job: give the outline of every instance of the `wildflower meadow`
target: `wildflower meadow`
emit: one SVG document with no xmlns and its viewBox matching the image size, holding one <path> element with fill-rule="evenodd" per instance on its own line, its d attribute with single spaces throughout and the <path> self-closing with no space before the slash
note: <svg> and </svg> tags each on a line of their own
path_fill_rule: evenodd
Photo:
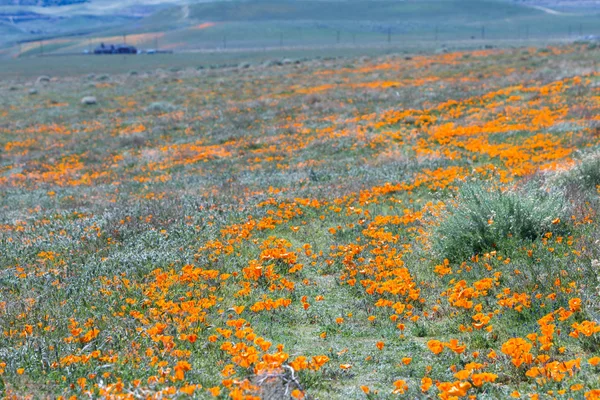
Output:
<svg viewBox="0 0 600 400">
<path fill-rule="evenodd" d="M 597 66 L 600 48 L 583 43 L 549 47 L 453 51 L 427 54 L 309 59 L 208 69 L 180 68 L 75 76 L 0 81 L 0 391 L 7 399 L 44 398 L 394 399 L 600 399 L 600 76 Z"/>
</svg>

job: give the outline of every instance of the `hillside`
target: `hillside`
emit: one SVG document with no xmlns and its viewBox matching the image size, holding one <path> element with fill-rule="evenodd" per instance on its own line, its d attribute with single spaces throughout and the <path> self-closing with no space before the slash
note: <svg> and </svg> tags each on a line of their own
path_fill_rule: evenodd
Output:
<svg viewBox="0 0 600 400">
<path fill-rule="evenodd" d="M 571 40 L 578 36 L 600 34 L 600 27 L 597 23 L 598 13 L 561 13 L 531 3 L 496 0 L 418 0 L 396 1 L 332 0 L 281 1 L 271 0 L 194 2 L 188 4 L 161 2 L 151 4 L 124 2 L 117 5 L 109 0 L 93 0 L 88 3 L 63 7 L 31 8 L 40 18 L 32 20 L 16 19 L 15 6 L 3 13 L 0 6 L 0 17 L 22 32 L 17 37 L 26 42 L 46 38 L 53 52 L 82 53 L 98 43 L 127 40 L 141 48 L 159 48 L 177 51 L 222 50 L 226 48 L 249 49 L 296 47 L 409 45 L 413 47 L 422 44 L 429 48 L 433 45 L 476 40 L 489 41 L 516 41 L 525 40 L 550 41 Z M 25 45 L 18 54 L 36 55 L 35 45 Z M 13 35 L 3 37 L 7 43 L 16 39 Z M 50 13 L 43 10 L 55 10 Z"/>
<path fill-rule="evenodd" d="M 532 6 L 542 7 L 561 12 L 575 12 L 598 11 L 600 8 L 600 1 L 596 0 L 512 0 L 513 2 L 525 5 Z"/>
<path fill-rule="evenodd" d="M 482 21 L 518 17 L 534 14 L 538 11 L 518 5 L 495 0 L 411 0 L 398 2 L 394 1 L 362 1 L 358 0 L 338 1 L 317 0 L 295 1 L 258 0 L 243 2 L 210 2 L 190 5 L 190 18 L 205 19 L 215 21 L 254 21 L 277 20 L 295 21 L 300 20 L 336 20 L 357 21 L 361 20 L 382 21 L 394 20 L 407 22 L 425 20 L 439 21 L 444 19 L 454 21 Z"/>
<path fill-rule="evenodd" d="M 91 0 L 0 0 L 0 6 L 27 6 L 50 7 L 58 7 L 68 5 L 84 3 Z"/>
</svg>

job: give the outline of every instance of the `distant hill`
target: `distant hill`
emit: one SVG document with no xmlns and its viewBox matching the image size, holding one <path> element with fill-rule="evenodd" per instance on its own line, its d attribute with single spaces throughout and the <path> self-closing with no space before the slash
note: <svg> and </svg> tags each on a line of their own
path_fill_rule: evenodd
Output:
<svg viewBox="0 0 600 400">
<path fill-rule="evenodd" d="M 551 0 L 223 0 L 0 0 L 0 21 L 6 24 L 0 33 L 0 45 L 15 46 L 17 41 L 29 42 L 47 39 L 44 52 L 82 52 L 101 42 L 114 43 L 125 41 L 140 48 L 185 51 L 244 48 L 255 49 L 294 46 L 364 46 L 389 44 L 418 46 L 422 44 L 436 46 L 452 41 L 537 40 L 574 40 L 577 36 L 600 35 L 599 12 L 590 6 L 596 1 Z M 549 6 L 565 4 L 586 4 L 584 11 L 558 10 Z M 22 45 L 20 49 L 22 55 L 34 55 L 37 49 Z M 25 11 L 39 15 L 34 18 L 17 14 Z M 27 6 L 33 2 L 39 6 Z"/>
<path fill-rule="evenodd" d="M 0 6 L 32 6 L 45 7 L 62 6 L 76 4 L 85 3 L 90 0 L 0 0 Z"/>
<path fill-rule="evenodd" d="M 535 10 L 521 6 L 521 4 L 494 0 L 464 0 L 388 1 L 359 1 L 355 0 L 343 1 L 312 0 L 294 1 L 268 0 L 256 0 L 252 1 L 221 1 L 203 2 L 190 5 L 191 17 L 216 21 L 254 21 L 277 20 L 382 20 L 443 19 L 461 14 L 465 20 L 475 19 L 481 21 L 490 19 L 509 18 L 526 14 L 536 14 Z"/>
</svg>

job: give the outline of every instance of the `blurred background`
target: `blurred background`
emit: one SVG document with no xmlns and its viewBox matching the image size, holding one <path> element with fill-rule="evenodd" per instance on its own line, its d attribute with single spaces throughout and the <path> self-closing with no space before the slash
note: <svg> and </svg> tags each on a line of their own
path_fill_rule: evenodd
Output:
<svg viewBox="0 0 600 400">
<path fill-rule="evenodd" d="M 568 41 L 595 41 L 600 33 L 600 1 L 586 0 L 292 0 L 203 1 L 172 0 L 0 0 L 0 58 L 11 59 L 28 57 L 79 56 L 95 54 L 147 54 L 155 57 L 141 61 L 129 61 L 132 65 L 141 62 L 159 66 L 166 60 L 164 54 L 169 54 L 171 64 L 184 63 L 188 65 L 191 57 L 199 63 L 227 62 L 273 58 L 347 54 L 352 55 L 393 50 L 411 52 L 480 47 L 540 45 Z M 110 69 L 117 60 L 90 61 Z M 60 63 L 47 61 L 59 69 Z"/>
</svg>

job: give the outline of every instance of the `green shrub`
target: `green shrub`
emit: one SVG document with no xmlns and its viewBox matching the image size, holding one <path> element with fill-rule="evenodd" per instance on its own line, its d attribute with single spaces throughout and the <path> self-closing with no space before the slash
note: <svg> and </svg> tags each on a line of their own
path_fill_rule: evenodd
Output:
<svg viewBox="0 0 600 400">
<path fill-rule="evenodd" d="M 467 184 L 461 188 L 455 203 L 448 207 L 442 220 L 433 230 L 433 249 L 441 258 L 456 262 L 464 261 L 473 255 L 495 250 L 502 251 L 526 241 L 532 242 L 547 232 L 560 232 L 565 230 L 564 222 L 566 214 L 566 203 L 561 193 L 547 193 L 536 189 L 516 191 L 487 190 L 480 184 Z"/>
<path fill-rule="evenodd" d="M 177 110 L 176 106 L 168 102 L 152 102 L 146 109 L 147 112 L 158 114 L 167 113 L 172 112 Z"/>
<path fill-rule="evenodd" d="M 584 158 L 570 171 L 564 177 L 564 182 L 575 183 L 582 189 L 586 191 L 592 191 L 596 194 L 597 187 L 600 183 L 600 157 L 597 153 Z"/>
</svg>

